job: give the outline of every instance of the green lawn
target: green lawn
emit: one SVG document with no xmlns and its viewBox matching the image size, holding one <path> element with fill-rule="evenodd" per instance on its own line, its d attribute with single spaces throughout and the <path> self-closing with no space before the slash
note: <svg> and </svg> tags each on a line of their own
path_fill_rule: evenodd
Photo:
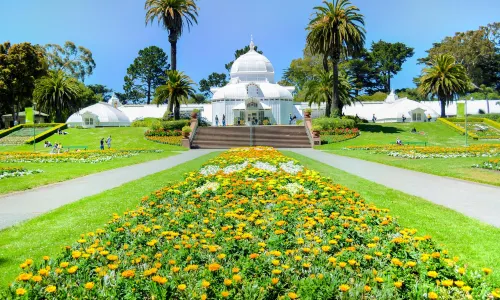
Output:
<svg viewBox="0 0 500 300">
<path fill-rule="evenodd" d="M 88 146 L 90 150 L 99 150 L 100 142 L 101 138 L 107 139 L 111 134 L 112 140 L 112 148 L 117 149 L 136 149 L 141 148 L 152 149 L 175 150 L 187 150 L 180 146 L 167 145 L 156 143 L 149 141 L 144 138 L 144 132 L 149 128 L 133 127 L 111 127 L 109 128 L 77 129 L 76 128 L 66 129 L 67 135 L 61 135 L 55 134 L 46 139 L 53 144 L 59 143 L 65 146 Z M 33 145 L 5 146 L 0 145 L 0 151 L 33 151 Z M 44 141 L 39 141 L 36 146 L 37 151 L 48 152 L 52 149 L 44 148 Z"/>
<path fill-rule="evenodd" d="M 369 181 L 292 152 L 284 151 L 285 155 L 298 159 L 305 166 L 319 172 L 324 176 L 331 177 L 334 181 L 360 193 L 367 202 L 375 204 L 378 208 L 389 208 L 393 216 L 397 217 L 400 225 L 404 227 L 417 229 L 420 235 L 429 235 L 452 254 L 460 257 L 461 261 L 474 268 L 490 267 L 494 269 L 490 279 L 495 286 L 500 286 L 500 252 L 498 248 L 500 237 L 500 229 L 480 222 L 447 208 L 432 203 L 421 198 L 406 194 Z"/>
<path fill-rule="evenodd" d="M 27 257 L 40 261 L 44 255 L 55 256 L 59 254 L 63 246 L 73 243 L 77 240 L 80 234 L 93 231 L 104 226 L 114 213 L 122 214 L 126 210 L 133 209 L 138 205 L 142 196 L 147 195 L 154 191 L 179 180 L 186 172 L 198 170 L 203 163 L 220 153 L 214 152 L 178 166 L 128 183 L 121 186 L 61 207 L 53 211 L 13 227 L 0 231 L 0 290 L 6 287 L 18 274 L 20 270 L 18 267 Z"/>
<path fill-rule="evenodd" d="M 319 150 L 328 150 L 335 154 L 347 156 L 380 163 L 402 168 L 428 173 L 441 176 L 446 176 L 455 178 L 500 186 L 500 172 L 496 171 L 472 168 L 470 167 L 475 164 L 480 164 L 488 158 L 461 158 L 443 159 L 439 158 L 431 159 L 411 159 L 392 157 L 385 154 L 377 154 L 372 151 L 366 150 L 343 150 L 342 148 L 349 146 L 368 145 L 387 145 L 395 142 L 398 137 L 404 142 L 411 141 L 427 142 L 432 146 L 465 146 L 465 137 L 447 126 L 439 122 L 433 122 L 429 123 L 405 123 L 367 124 L 360 124 L 361 135 L 359 137 L 343 142 L 314 147 Z M 475 141 L 469 138 L 469 144 L 477 144 L 496 143 L 500 144 L 500 140 L 487 140 Z M 412 134 L 411 130 L 413 127 L 426 133 L 426 135 Z"/>
<path fill-rule="evenodd" d="M 67 130 L 68 135 L 54 135 L 47 139 L 53 143 L 58 142 L 65 146 L 71 146 L 80 145 L 89 146 L 89 149 L 98 149 L 100 138 L 106 138 L 111 134 L 112 140 L 112 148 L 117 149 L 137 149 L 141 148 L 152 149 L 160 149 L 165 151 L 160 153 L 142 153 L 136 156 L 125 158 L 119 158 L 106 162 L 93 164 L 85 163 L 0 163 L 0 167 L 12 167 L 16 166 L 25 167 L 29 169 L 40 169 L 45 172 L 22 177 L 9 178 L 0 180 L 0 194 L 5 194 L 11 192 L 24 190 L 52 183 L 59 182 L 107 170 L 158 159 L 164 158 L 176 154 L 174 151 L 184 151 L 186 148 L 170 145 L 161 144 L 146 140 L 143 135 L 146 128 L 123 127 L 121 128 L 70 129 Z M 33 145 L 8 146 L 0 146 L 0 151 L 33 151 Z M 44 152 L 49 152 L 51 148 L 43 148 L 43 141 L 37 144 L 37 151 Z"/>
</svg>

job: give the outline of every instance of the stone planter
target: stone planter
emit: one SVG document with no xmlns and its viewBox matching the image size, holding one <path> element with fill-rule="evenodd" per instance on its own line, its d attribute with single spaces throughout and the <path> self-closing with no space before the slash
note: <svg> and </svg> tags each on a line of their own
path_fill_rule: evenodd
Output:
<svg viewBox="0 0 500 300">
<path fill-rule="evenodd" d="M 190 132 L 182 132 L 183 137 L 185 138 L 189 138 Z"/>
<path fill-rule="evenodd" d="M 193 119 L 197 119 L 198 113 L 196 112 L 192 112 L 191 115 L 192 120 Z"/>
<path fill-rule="evenodd" d="M 311 116 L 311 112 L 304 112 L 304 117 L 306 118 L 310 118 Z"/>
<path fill-rule="evenodd" d="M 314 130 L 313 129 L 312 134 L 314 138 L 319 138 L 320 136 L 320 131 L 316 131 Z"/>
</svg>

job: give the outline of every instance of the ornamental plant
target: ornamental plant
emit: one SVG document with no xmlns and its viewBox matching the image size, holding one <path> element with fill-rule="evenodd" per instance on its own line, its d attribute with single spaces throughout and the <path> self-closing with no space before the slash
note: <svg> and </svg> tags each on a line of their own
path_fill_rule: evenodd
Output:
<svg viewBox="0 0 500 300">
<path fill-rule="evenodd" d="M 484 280 L 494 269 L 474 270 L 460 263 L 459 259 L 438 246 L 430 236 L 419 234 L 417 230 L 401 227 L 388 210 L 365 202 L 361 195 L 305 168 L 292 159 L 271 148 L 256 147 L 230 150 L 209 161 L 197 172 L 188 173 L 183 180 L 142 198 L 139 206 L 120 215 L 115 214 L 104 227 L 85 233 L 73 244 L 66 247 L 59 256 L 37 260 L 29 258 L 22 264 L 19 276 L 14 279 L 5 298 L 64 299 L 225 299 L 437 299 L 493 298 L 500 293 Z"/>
</svg>

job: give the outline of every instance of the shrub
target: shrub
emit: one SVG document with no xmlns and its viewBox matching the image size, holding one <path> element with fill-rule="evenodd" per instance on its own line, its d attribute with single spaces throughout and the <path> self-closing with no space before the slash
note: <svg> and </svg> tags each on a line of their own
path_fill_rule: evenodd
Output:
<svg viewBox="0 0 500 300">
<path fill-rule="evenodd" d="M 183 130 L 181 129 L 185 126 L 187 126 L 190 124 L 190 120 L 177 120 L 175 121 L 165 121 L 161 122 L 161 128 L 164 130 Z"/>
<path fill-rule="evenodd" d="M 162 129 L 158 130 L 149 130 L 145 132 L 145 136 L 148 137 L 156 136 L 160 137 L 167 136 L 180 136 L 182 135 L 182 131 L 178 130 L 172 130 L 166 131 Z"/>
<path fill-rule="evenodd" d="M 34 141 L 35 143 L 41 141 L 57 132 L 60 129 L 65 129 L 67 128 L 67 124 L 63 123 L 64 124 L 49 124 L 52 125 L 58 125 L 37 135 L 33 138 L 33 137 L 25 141 L 26 144 L 32 144 Z M 43 125 L 41 124 L 35 124 L 38 125 Z M 38 127 L 43 127 L 41 126 L 35 126 Z M 33 127 L 32 125 L 31 128 Z"/>
<path fill-rule="evenodd" d="M 361 101 L 384 101 L 387 97 L 388 95 L 385 93 L 381 92 L 377 92 L 372 95 L 364 95 L 358 96 L 358 100 Z"/>
<path fill-rule="evenodd" d="M 162 120 L 158 118 L 145 118 L 142 120 L 137 120 L 132 122 L 131 127 L 151 127 L 155 122 L 159 122 Z"/>
<path fill-rule="evenodd" d="M 182 132 L 185 133 L 191 133 L 192 131 L 191 127 L 189 126 L 185 126 L 182 128 Z"/>
<path fill-rule="evenodd" d="M 335 118 L 331 118 L 323 117 L 324 118 L 319 118 L 313 119 L 313 125 L 315 125 L 319 126 L 321 131 L 330 130 L 334 130 L 338 128 L 354 128 L 356 127 L 356 123 L 354 120 L 346 118 L 346 119 Z"/>
<path fill-rule="evenodd" d="M 8 129 L 1 131 L 0 132 L 0 138 L 1 138 L 10 134 L 13 132 L 14 132 L 23 128 L 23 125 L 19 125 L 12 127 Z"/>
</svg>

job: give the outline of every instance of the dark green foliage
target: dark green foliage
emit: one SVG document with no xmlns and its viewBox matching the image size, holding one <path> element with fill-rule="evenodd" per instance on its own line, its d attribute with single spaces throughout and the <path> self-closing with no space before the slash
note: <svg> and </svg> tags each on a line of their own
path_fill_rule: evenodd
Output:
<svg viewBox="0 0 500 300">
<path fill-rule="evenodd" d="M 94 84 L 92 85 L 87 85 L 88 88 L 93 91 L 93 92 L 100 100 L 98 101 L 107 101 L 112 97 L 113 89 L 107 87 L 107 86 L 99 84 Z"/>
<path fill-rule="evenodd" d="M 382 83 L 386 92 L 390 92 L 391 88 L 390 79 L 402 69 L 402 65 L 406 60 L 414 55 L 414 49 L 405 45 L 405 44 L 399 42 L 395 43 L 390 43 L 381 40 L 375 43 L 372 43 L 371 50 L 371 54 L 372 60 L 376 68 L 380 72 L 379 75 Z"/>
<path fill-rule="evenodd" d="M 157 87 L 162 84 L 163 81 L 161 77 L 165 75 L 165 72 L 171 67 L 168 63 L 168 57 L 162 49 L 156 46 L 150 46 L 139 51 L 138 56 L 131 65 L 127 68 L 127 74 L 124 79 L 125 82 L 123 88 L 126 94 L 130 95 L 134 94 L 136 96 L 145 95 L 147 104 L 151 104 L 152 94 Z"/>
<path fill-rule="evenodd" d="M 356 127 L 356 121 L 352 119 L 346 118 L 335 118 L 323 117 L 321 118 L 317 118 L 313 119 L 313 126 L 317 126 L 321 128 L 320 130 L 325 131 L 331 131 L 339 128 L 342 129 L 347 128 L 351 128 L 351 129 Z"/>
<path fill-rule="evenodd" d="M 221 87 L 225 86 L 228 82 L 227 79 L 226 74 L 213 72 L 213 73 L 209 75 L 207 79 L 204 79 L 200 80 L 199 85 L 199 91 L 207 98 L 212 96 L 212 92 L 210 90 L 211 87 Z"/>
</svg>

